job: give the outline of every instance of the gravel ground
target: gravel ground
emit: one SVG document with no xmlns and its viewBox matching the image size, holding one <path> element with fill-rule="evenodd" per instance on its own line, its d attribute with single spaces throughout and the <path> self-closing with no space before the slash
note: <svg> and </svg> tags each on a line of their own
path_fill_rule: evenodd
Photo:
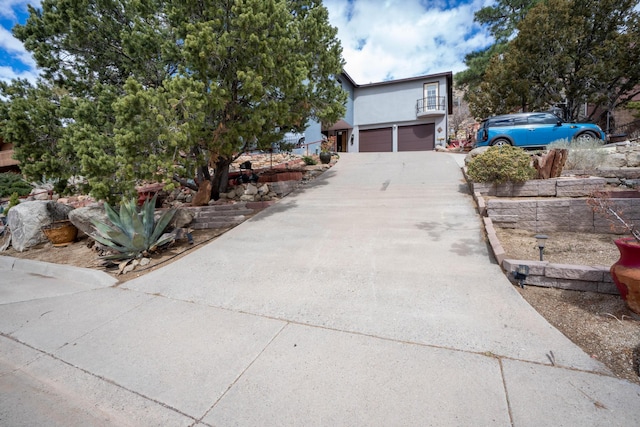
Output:
<svg viewBox="0 0 640 427">
<path fill-rule="evenodd" d="M 640 384 L 640 316 L 630 311 L 620 296 L 527 286 L 523 289 L 517 288 L 523 297 L 542 315 L 552 324 L 586 352 L 603 363 L 618 377 Z M 599 266 L 609 266 L 619 259 L 619 253 L 613 241 L 617 237 L 610 235 L 560 232 L 546 233 L 549 237 L 544 252 L 544 260 L 554 263 Z M 539 250 L 536 244 L 535 233 L 520 230 L 496 228 L 496 232 L 508 258 L 535 260 L 539 259 Z"/>
</svg>

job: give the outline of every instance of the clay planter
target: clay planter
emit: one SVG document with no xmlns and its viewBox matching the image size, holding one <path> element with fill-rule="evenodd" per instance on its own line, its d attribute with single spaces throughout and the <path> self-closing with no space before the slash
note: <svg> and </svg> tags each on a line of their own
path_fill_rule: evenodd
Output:
<svg viewBox="0 0 640 427">
<path fill-rule="evenodd" d="M 78 229 L 68 220 L 64 220 L 62 221 L 56 221 L 45 227 L 42 227 L 42 231 L 51 243 L 55 246 L 65 246 L 76 240 Z"/>
<path fill-rule="evenodd" d="M 636 313 L 640 314 L 640 244 L 632 237 L 615 240 L 615 243 L 620 252 L 620 258 L 610 269 L 611 275 L 622 297 L 626 302 L 629 308 Z"/>
<path fill-rule="evenodd" d="M 332 155 L 328 152 L 321 152 L 319 155 L 320 162 L 323 164 L 329 164 L 331 160 Z"/>
</svg>

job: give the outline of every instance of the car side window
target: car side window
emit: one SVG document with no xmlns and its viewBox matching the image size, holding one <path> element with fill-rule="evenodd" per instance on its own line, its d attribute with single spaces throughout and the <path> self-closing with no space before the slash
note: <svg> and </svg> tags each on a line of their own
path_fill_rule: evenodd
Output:
<svg viewBox="0 0 640 427">
<path fill-rule="evenodd" d="M 502 127 L 511 126 L 513 123 L 513 119 L 509 118 L 507 119 L 498 119 L 493 121 L 489 126 L 494 127 Z"/>
<path fill-rule="evenodd" d="M 528 117 L 528 123 L 531 124 L 555 124 L 558 122 L 558 118 L 555 115 L 551 114 L 534 114 Z"/>
<path fill-rule="evenodd" d="M 525 117 L 516 117 L 514 120 L 514 125 L 520 126 L 528 124 L 527 123 L 527 118 Z"/>
</svg>

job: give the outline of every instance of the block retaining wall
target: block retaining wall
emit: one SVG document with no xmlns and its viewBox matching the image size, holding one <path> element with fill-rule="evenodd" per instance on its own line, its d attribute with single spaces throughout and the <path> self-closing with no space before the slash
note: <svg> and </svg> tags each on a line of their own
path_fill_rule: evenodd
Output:
<svg viewBox="0 0 640 427">
<path fill-rule="evenodd" d="M 615 220 L 595 210 L 589 203 L 589 198 L 541 199 L 520 200 L 495 198 L 482 201 L 482 208 L 497 227 L 506 228 L 515 228 L 540 233 L 555 231 L 567 231 L 608 234 L 625 234 L 626 230 Z M 612 198 L 608 201 L 619 211 L 623 212 L 625 219 L 633 223 L 640 223 L 640 198 Z M 480 195 L 478 199 L 484 199 Z"/>
<path fill-rule="evenodd" d="M 488 240 L 497 262 L 503 269 L 511 281 L 516 283 L 513 274 L 520 265 L 525 265 L 529 267 L 529 274 L 524 281 L 524 285 L 530 285 L 580 291 L 586 291 L 610 294 L 620 294 L 611 277 L 609 267 L 603 266 L 592 266 L 557 264 L 550 263 L 546 261 L 516 260 L 506 258 L 506 254 L 497 236 L 491 218 L 483 218 Z"/>
</svg>

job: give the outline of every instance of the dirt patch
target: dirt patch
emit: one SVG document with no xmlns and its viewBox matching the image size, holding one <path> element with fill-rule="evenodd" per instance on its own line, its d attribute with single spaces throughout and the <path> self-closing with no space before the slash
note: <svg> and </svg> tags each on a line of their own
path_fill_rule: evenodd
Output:
<svg viewBox="0 0 640 427">
<path fill-rule="evenodd" d="M 26 251 L 20 253 L 11 247 L 1 253 L 0 256 L 9 256 L 17 258 L 35 260 L 47 262 L 101 270 L 117 278 L 121 283 L 139 277 L 178 259 L 200 246 L 208 243 L 228 231 L 231 227 L 226 228 L 198 230 L 192 232 L 193 244 L 189 244 L 186 240 L 178 242 L 166 250 L 151 255 L 149 264 L 143 267 L 139 266 L 131 272 L 126 274 L 118 274 L 117 268 L 108 269 L 101 266 L 98 252 L 93 247 L 93 240 L 87 237 L 82 238 L 75 242 L 63 247 L 55 247 L 50 243 L 46 243 L 33 247 Z"/>
<path fill-rule="evenodd" d="M 640 356 L 640 317 L 629 310 L 620 296 L 529 286 L 523 289 L 517 288 L 521 295 L 543 316 L 554 326 L 594 358 L 602 362 L 618 377 L 640 384 L 639 370 Z M 553 263 L 598 266 L 609 266 L 619 259 L 619 253 L 613 241 L 617 236 L 606 234 L 555 232 L 546 234 L 549 236 L 544 252 L 544 260 Z M 539 251 L 533 233 L 521 230 L 496 228 L 496 233 L 509 259 L 539 260 Z"/>
</svg>

